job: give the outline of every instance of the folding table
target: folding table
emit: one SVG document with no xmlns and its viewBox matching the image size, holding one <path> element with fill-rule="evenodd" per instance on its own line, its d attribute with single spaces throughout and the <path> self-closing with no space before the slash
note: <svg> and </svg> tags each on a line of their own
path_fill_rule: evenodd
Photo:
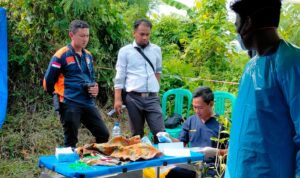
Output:
<svg viewBox="0 0 300 178">
<path fill-rule="evenodd" d="M 90 177 L 107 176 L 111 175 L 113 176 L 117 174 L 124 173 L 131 171 L 141 170 L 145 168 L 152 167 L 157 167 L 157 177 L 159 177 L 159 167 L 164 166 L 176 164 L 183 164 L 201 163 L 204 158 L 203 154 L 195 152 L 191 152 L 191 156 L 181 157 L 167 156 L 163 156 L 149 160 L 137 161 L 128 163 L 123 165 L 113 166 L 90 166 L 76 167 L 76 162 L 58 162 L 54 155 L 46 156 L 39 156 L 39 167 L 43 169 L 48 169 L 53 171 L 64 176 L 68 177 L 85 178 Z M 50 177 L 44 171 L 40 177 Z M 200 164 L 199 164 L 198 168 L 200 169 Z"/>
</svg>

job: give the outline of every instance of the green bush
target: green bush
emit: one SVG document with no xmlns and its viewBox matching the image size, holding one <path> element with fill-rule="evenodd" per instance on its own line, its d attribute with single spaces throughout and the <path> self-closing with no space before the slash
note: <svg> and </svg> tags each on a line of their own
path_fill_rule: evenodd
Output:
<svg viewBox="0 0 300 178">
<path fill-rule="evenodd" d="M 183 17 L 174 15 L 158 17 L 155 21 L 152 36 L 153 41 L 162 47 L 163 55 L 163 74 L 161 79 L 162 83 L 161 88 L 161 93 L 171 88 L 183 87 L 192 90 L 202 85 L 206 85 L 215 90 L 222 90 L 232 92 L 236 95 L 237 89 L 237 85 L 244 66 L 249 57 L 243 52 L 241 53 L 237 52 L 236 47 L 232 41 L 236 38 L 235 29 L 233 23 L 228 21 L 227 16 L 227 11 L 225 5 L 225 0 L 217 0 L 209 1 L 207 0 L 197 1 L 195 8 L 188 9 L 188 17 Z M 176 2 L 170 0 L 166 0 L 166 2 L 177 7 L 186 9 L 188 7 L 181 6 Z"/>
<path fill-rule="evenodd" d="M 119 48 L 126 43 L 130 31 L 126 30 L 126 26 L 122 14 L 119 9 L 120 4 L 111 2 L 91 0 L 92 1 L 76 0 L 66 0 L 62 1 L 58 0 L 51 1 L 51 6 L 48 0 L 9 0 L 6 2 L 1 2 L 0 5 L 6 7 L 8 12 L 9 46 L 9 106 L 8 111 L 15 113 L 22 111 L 26 111 L 35 112 L 41 109 L 48 109 L 50 102 L 49 97 L 43 92 L 42 85 L 43 76 L 52 55 L 60 48 L 70 42 L 68 35 L 68 26 L 71 20 L 76 19 L 81 19 L 87 21 L 90 26 L 90 42 L 87 49 L 91 51 L 96 61 L 96 74 L 101 90 L 99 98 L 102 103 L 105 103 L 112 90 L 112 79 L 114 75 L 113 69 L 116 61 L 116 55 Z"/>
<path fill-rule="evenodd" d="M 93 0 L 55 0 L 51 1 L 45 0 L 6 0 L 0 2 L 0 6 L 7 8 L 9 41 L 9 92 L 8 115 L 3 127 L 0 131 L 0 177 L 37 177 L 39 173 L 37 165 L 37 160 L 40 155 L 53 154 L 56 146 L 63 145 L 63 132 L 58 118 L 54 115 L 50 97 L 46 95 L 42 88 L 43 76 L 51 57 L 56 50 L 70 42 L 67 29 L 69 22 L 74 19 L 84 19 L 90 24 L 90 41 L 88 48 L 92 53 L 96 61 L 96 77 L 100 85 L 100 94 L 97 99 L 99 103 L 108 107 L 112 108 L 112 99 L 114 68 L 118 49 L 126 43 L 131 41 L 132 22 L 137 18 L 144 17 L 149 8 L 155 5 L 156 0 L 109 0 L 105 1 Z M 161 79 L 161 93 L 171 88 L 183 87 L 192 91 L 199 86 L 204 85 L 208 86 L 215 90 L 222 90 L 237 94 L 237 85 L 245 64 L 249 59 L 246 53 L 237 51 L 233 41 L 236 35 L 233 23 L 228 21 L 225 5 L 225 0 L 196 0 L 196 7 L 191 8 L 175 3 L 171 0 L 163 0 L 179 7 L 188 10 L 188 17 L 182 17 L 174 15 L 159 17 L 153 20 L 154 24 L 151 41 L 161 46 L 163 54 L 163 73 Z M 282 36 L 291 42 L 300 45 L 298 36 L 299 32 L 299 5 L 285 4 L 282 13 L 282 17 L 279 29 Z M 79 145 L 92 142 L 90 133 L 84 128 L 80 130 Z M 104 118 L 110 130 L 112 128 L 113 118 Z M 129 134 L 127 120 L 122 120 L 125 134 Z M 234 82 L 228 83 L 218 81 Z"/>
</svg>

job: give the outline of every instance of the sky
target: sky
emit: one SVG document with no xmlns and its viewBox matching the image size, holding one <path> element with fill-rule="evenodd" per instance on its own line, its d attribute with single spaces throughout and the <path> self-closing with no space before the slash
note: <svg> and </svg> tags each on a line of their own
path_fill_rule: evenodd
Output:
<svg viewBox="0 0 300 178">
<path fill-rule="evenodd" d="M 194 0 L 175 0 L 184 4 L 185 4 L 190 7 L 193 6 L 194 2 Z M 288 2 L 300 3 L 300 0 L 283 0 L 285 3 L 285 1 Z"/>
<path fill-rule="evenodd" d="M 169 6 L 164 4 L 160 4 L 159 6 L 158 4 L 158 9 L 152 9 L 151 11 L 156 13 L 160 15 L 170 15 L 172 13 L 176 13 L 181 15 L 185 15 L 186 13 L 187 12 L 183 10 L 179 10 L 174 7 Z"/>
<path fill-rule="evenodd" d="M 177 0 L 177 1 L 182 3 L 188 6 L 188 7 L 192 7 L 194 4 L 194 0 Z"/>
<path fill-rule="evenodd" d="M 157 12 L 162 15 L 168 15 L 172 13 L 176 13 L 184 16 L 185 14 L 186 16 L 186 11 L 182 10 L 179 10 L 174 7 L 169 6 L 167 5 L 161 4 L 160 6 L 159 4 L 158 10 Z M 182 3 L 188 6 L 188 7 L 192 7 L 194 4 L 194 0 L 177 0 L 177 1 Z"/>
<path fill-rule="evenodd" d="M 156 10 L 157 13 L 161 15 L 168 15 L 172 13 L 176 13 L 184 16 L 186 15 L 186 11 L 182 10 L 179 10 L 174 7 L 169 6 L 164 4 L 160 4 L 162 5 L 159 5 L 158 10 Z M 188 6 L 189 7 L 195 6 L 194 5 L 194 0 L 175 0 L 182 3 Z M 300 5 L 300 0 L 283 0 L 283 2 L 288 2 L 299 3 Z M 229 11 L 229 16 L 230 16 L 234 15 L 230 13 L 233 13 Z M 228 0 L 231 1 L 233 0 Z"/>
<path fill-rule="evenodd" d="M 174 7 L 169 6 L 164 4 L 160 4 L 162 5 L 159 5 L 157 13 L 159 13 L 161 15 L 168 15 L 172 13 L 176 13 L 184 16 L 185 14 L 186 16 L 186 11 L 184 10 L 179 10 Z M 194 0 L 175 0 L 177 1 L 183 4 L 184 4 L 189 7 L 193 7 L 194 5 Z"/>
</svg>

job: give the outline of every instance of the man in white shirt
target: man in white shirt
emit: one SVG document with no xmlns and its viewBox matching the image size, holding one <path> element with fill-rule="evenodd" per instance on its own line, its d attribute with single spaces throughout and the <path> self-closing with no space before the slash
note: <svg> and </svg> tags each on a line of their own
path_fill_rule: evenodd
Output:
<svg viewBox="0 0 300 178">
<path fill-rule="evenodd" d="M 164 121 L 160 103 L 160 99 L 158 95 L 159 87 L 160 75 L 162 71 L 162 56 L 160 47 L 149 42 L 152 25 L 150 21 L 146 19 L 140 19 L 135 21 L 133 35 L 135 39 L 132 44 L 128 44 L 120 49 L 116 66 L 116 74 L 114 82 L 115 94 L 115 100 L 114 107 L 117 113 L 121 113 L 122 104 L 126 104 L 129 116 L 129 122 L 132 135 L 139 135 L 142 137 L 144 134 L 144 124 L 146 120 L 149 127 L 154 136 L 159 132 L 164 131 Z M 122 90 L 125 90 L 127 94 L 124 102 L 122 99 Z M 157 143 L 157 138 L 155 137 L 153 142 Z"/>
</svg>

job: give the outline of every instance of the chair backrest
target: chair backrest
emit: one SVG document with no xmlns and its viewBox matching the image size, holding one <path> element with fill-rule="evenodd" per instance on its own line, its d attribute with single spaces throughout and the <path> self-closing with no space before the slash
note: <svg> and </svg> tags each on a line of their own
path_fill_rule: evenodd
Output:
<svg viewBox="0 0 300 178">
<path fill-rule="evenodd" d="M 236 97 L 231 93 L 223 91 L 215 91 L 214 94 L 214 109 L 215 113 L 219 114 L 220 115 L 224 115 L 225 111 L 225 106 L 226 100 L 229 100 L 231 103 L 231 113 L 232 115 L 235 103 Z"/>
<path fill-rule="evenodd" d="M 180 88 L 175 88 L 177 89 L 171 89 L 166 92 L 163 94 L 162 103 L 162 110 L 164 115 L 164 119 L 166 119 L 167 113 L 167 101 L 169 96 L 173 95 L 175 96 L 174 107 L 174 113 L 176 113 L 182 115 L 184 103 L 184 98 L 188 99 L 187 100 L 187 109 L 186 118 L 188 118 L 191 104 L 192 102 L 192 94 L 189 90 Z"/>
</svg>

